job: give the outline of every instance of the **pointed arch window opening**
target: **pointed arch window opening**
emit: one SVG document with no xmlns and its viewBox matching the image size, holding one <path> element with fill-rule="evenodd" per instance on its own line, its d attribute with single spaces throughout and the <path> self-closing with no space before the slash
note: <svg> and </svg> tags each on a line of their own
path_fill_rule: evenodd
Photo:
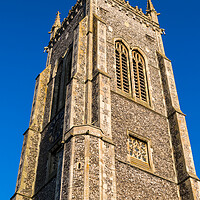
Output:
<svg viewBox="0 0 200 200">
<path fill-rule="evenodd" d="M 132 51 L 133 65 L 134 78 L 135 84 L 135 92 L 136 98 L 137 98 L 145 102 L 148 102 L 147 82 L 146 78 L 145 61 L 143 57 L 137 50 L 134 50 Z"/>
<path fill-rule="evenodd" d="M 115 44 L 115 50 L 116 70 L 116 77 L 117 89 L 118 89 L 127 94 L 135 93 L 134 94 L 135 98 L 143 102 L 148 103 L 149 103 L 149 100 L 147 84 L 146 69 L 145 60 L 141 53 L 137 50 L 133 50 L 132 53 L 132 59 L 131 68 L 129 68 L 129 62 L 130 64 L 129 57 L 129 53 L 128 48 L 124 45 L 122 41 L 117 41 Z M 133 89 L 131 89 L 131 78 L 130 74 L 133 74 L 132 78 L 134 79 Z"/>
<path fill-rule="evenodd" d="M 71 77 L 72 65 L 72 47 L 71 47 L 68 53 L 66 59 L 66 61 L 65 68 L 66 66 L 65 71 L 65 85 L 67 85 L 70 81 Z"/>
<path fill-rule="evenodd" d="M 129 73 L 129 58 L 128 51 L 124 44 L 122 42 L 118 41 L 119 42 L 116 42 L 115 54 L 116 60 L 116 70 L 117 84 L 117 88 L 121 90 L 126 93 L 130 93 L 130 85 L 129 80 L 130 82 Z"/>
<path fill-rule="evenodd" d="M 54 95 L 54 99 L 55 107 L 54 105 L 55 113 L 57 113 L 59 109 L 59 105 L 61 93 L 61 88 L 62 78 L 62 74 L 63 60 L 61 60 L 58 65 L 57 71 L 55 79 L 55 84 Z"/>
<path fill-rule="evenodd" d="M 67 86 L 69 83 L 71 79 L 72 65 L 72 53 L 73 51 L 72 46 L 69 50 L 69 51 L 66 57 L 65 69 L 64 82 L 64 91 L 63 100 L 65 103 L 66 96 L 66 92 Z"/>
<path fill-rule="evenodd" d="M 55 78 L 54 89 L 53 98 L 52 113 L 51 117 L 53 118 L 65 105 L 66 97 L 67 84 L 68 85 L 71 79 L 72 64 L 72 60 L 73 48 L 71 47 L 68 52 L 65 58 L 60 58 L 59 64 L 58 65 L 56 74 Z"/>
</svg>

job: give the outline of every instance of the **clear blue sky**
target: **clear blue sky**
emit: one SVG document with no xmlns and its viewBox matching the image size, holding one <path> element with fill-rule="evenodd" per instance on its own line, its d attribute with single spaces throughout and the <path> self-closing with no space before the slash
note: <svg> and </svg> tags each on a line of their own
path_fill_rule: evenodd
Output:
<svg viewBox="0 0 200 200">
<path fill-rule="evenodd" d="M 0 186 L 0 200 L 8 200 L 14 193 L 21 150 L 23 139 L 23 134 L 28 127 L 36 76 L 45 68 L 46 57 L 46 53 L 43 53 L 43 48 L 48 44 L 49 38 L 48 32 L 50 30 L 55 18 L 56 12 L 60 10 L 62 20 L 66 17 L 71 6 L 75 4 L 76 0 L 36 0 L 32 1 L 18 0 L 11 0 L 9 1 L 1 1 L 0 11 L 1 27 L 0 35 L 1 39 L 0 58 L 1 73 L 0 84 L 1 97 L 0 100 L 0 108 L 1 112 L 0 119 L 1 124 L 0 128 L 1 138 L 1 143 L 0 147 L 1 153 L 1 162 L 0 169 L 1 173 Z M 199 84 L 200 66 L 198 59 L 200 56 L 199 46 L 200 48 L 200 24 L 199 15 L 200 1 L 196 0 L 185 1 L 181 0 L 170 0 L 164 1 L 152 0 L 157 11 L 161 13 L 160 20 L 161 27 L 166 29 L 166 36 L 164 36 L 164 42 L 167 57 L 172 60 L 175 77 L 182 111 L 187 114 L 187 122 L 193 153 L 198 176 L 200 177 L 200 158 L 199 154 L 200 144 L 199 146 L 200 139 L 199 120 L 200 106 L 199 102 L 200 96 Z M 146 0 L 130 0 L 130 4 L 134 6 L 137 5 L 145 10 L 146 8 Z"/>
</svg>

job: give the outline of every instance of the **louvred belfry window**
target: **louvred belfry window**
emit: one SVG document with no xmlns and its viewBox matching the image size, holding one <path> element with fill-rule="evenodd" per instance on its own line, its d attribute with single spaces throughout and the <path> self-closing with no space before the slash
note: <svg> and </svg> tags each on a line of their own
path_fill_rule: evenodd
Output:
<svg viewBox="0 0 200 200">
<path fill-rule="evenodd" d="M 119 42 L 116 42 L 115 50 L 116 62 L 116 70 L 117 84 L 117 88 L 127 93 L 130 93 L 129 78 L 129 60 L 128 51 L 126 47 L 125 47 L 123 43 L 118 41 Z"/>
<path fill-rule="evenodd" d="M 148 102 L 147 91 L 146 73 L 145 72 L 145 62 L 143 57 L 138 51 L 134 51 L 132 52 L 133 60 L 133 69 L 134 73 L 135 89 L 135 93 L 137 98 L 142 100 L 143 101 Z"/>
</svg>

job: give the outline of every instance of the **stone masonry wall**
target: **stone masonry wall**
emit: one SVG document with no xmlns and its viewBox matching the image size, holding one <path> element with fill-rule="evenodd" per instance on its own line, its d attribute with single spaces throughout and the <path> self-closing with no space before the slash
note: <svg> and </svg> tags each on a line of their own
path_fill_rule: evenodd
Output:
<svg viewBox="0 0 200 200">
<path fill-rule="evenodd" d="M 170 130 L 174 152 L 176 170 L 177 172 L 177 178 L 181 196 L 184 199 L 198 199 L 199 195 L 197 191 L 200 190 L 199 185 L 193 183 L 197 182 L 198 184 L 199 179 L 197 178 L 194 164 L 193 159 L 191 147 L 188 134 L 187 127 L 185 119 L 185 115 L 181 112 L 178 99 L 173 73 L 171 62 L 164 56 L 158 53 L 158 58 L 159 64 L 161 71 L 162 76 L 162 80 L 164 92 L 168 115 Z"/>
<path fill-rule="evenodd" d="M 65 143 L 64 152 L 65 156 L 63 168 L 61 199 L 63 200 L 70 199 L 82 200 L 83 199 L 103 199 L 112 200 L 116 199 L 115 182 L 115 172 L 113 154 L 114 156 L 114 151 L 113 144 L 111 144 L 108 137 L 106 137 L 100 129 L 91 125 L 85 125 L 83 126 L 76 126 L 71 129 L 65 136 Z"/>
<path fill-rule="evenodd" d="M 70 45 L 73 44 L 74 31 L 77 25 L 81 20 L 84 16 L 84 12 L 83 8 L 79 10 L 79 12 L 71 22 L 66 28 L 64 32 L 62 34 L 59 39 L 55 44 L 52 49 L 52 53 L 50 61 L 51 65 L 51 74 L 50 79 L 48 85 L 47 97 L 45 109 L 44 118 L 44 122 L 43 126 L 44 128 L 51 119 L 51 112 L 53 97 L 54 85 L 55 73 L 58 62 L 59 59 L 64 56 Z"/>
<path fill-rule="evenodd" d="M 175 183 L 176 177 L 174 165 L 173 154 L 171 143 L 171 140 L 169 132 L 168 123 L 167 118 L 163 117 L 148 109 L 135 103 L 132 101 L 118 95 L 119 94 L 112 93 L 112 125 L 113 141 L 116 145 L 115 148 L 116 154 L 116 158 L 124 162 L 127 162 L 127 157 L 128 153 L 127 144 L 128 139 L 127 134 L 127 129 L 139 135 L 150 139 L 152 151 L 153 163 L 155 170 L 154 174 L 158 176 L 162 177 Z"/>
<path fill-rule="evenodd" d="M 43 119 L 43 115 L 45 106 L 46 98 L 47 87 L 47 83 L 49 79 L 50 70 L 50 66 L 48 66 L 38 77 L 36 83 L 34 98 L 32 108 L 30 123 L 29 128 L 26 132 L 25 134 L 23 147 L 22 151 L 22 155 L 20 163 L 20 167 L 19 169 L 17 185 L 15 193 L 17 200 L 19 195 L 24 196 L 28 198 L 30 198 L 34 195 L 35 182 L 37 174 L 36 172 L 37 170 L 38 158 L 40 149 L 39 148 L 40 141 L 41 137 L 40 132 L 42 127 Z"/>
<path fill-rule="evenodd" d="M 56 145 L 58 144 L 58 146 L 61 145 L 61 142 L 63 130 L 63 126 L 64 110 L 61 110 L 60 112 L 45 129 L 41 134 L 40 152 L 38 162 L 37 173 L 36 182 L 35 193 L 40 193 L 41 188 L 50 181 L 51 178 L 48 177 L 48 162 L 50 150 Z M 50 189 L 55 190 L 55 185 Z M 54 177 L 53 177 L 54 179 L 56 178 Z M 49 191 L 47 192 L 46 190 L 47 194 Z M 55 184 L 55 180 L 54 183 Z"/>
<path fill-rule="evenodd" d="M 177 194 L 177 185 L 174 183 L 151 175 L 136 168 L 126 164 L 122 162 L 116 161 L 116 167 L 117 189 L 117 200 L 127 199 L 128 200 L 156 200 L 154 199 L 163 200 L 178 200 L 180 199 Z"/>
<path fill-rule="evenodd" d="M 111 4 L 110 1 L 98 1 L 97 15 L 105 22 L 107 29 L 107 59 L 108 73 L 111 78 L 111 104 L 112 110 L 111 114 L 112 130 L 112 136 L 115 147 L 116 167 L 117 199 L 132 199 L 132 195 L 137 199 L 153 199 L 157 198 L 162 199 L 179 199 L 178 187 L 176 181 L 176 176 L 170 132 L 167 116 L 160 70 L 158 65 L 156 51 L 160 50 L 157 41 L 156 30 L 147 24 L 136 15 L 128 11 L 124 7 L 117 3 Z M 150 106 L 144 106 L 134 100 L 134 93 L 131 97 L 127 98 L 126 94 L 118 94 L 116 87 L 115 52 L 115 40 L 122 39 L 129 50 L 133 49 L 137 49 L 142 52 L 145 59 L 150 99 Z M 131 165 L 127 159 L 128 154 L 127 143 L 128 139 L 127 134 L 127 130 L 131 131 L 143 137 L 149 138 L 151 141 L 152 161 L 153 165 L 152 173 L 145 172 Z M 138 177 L 134 175 L 138 173 Z M 136 192 L 133 188 L 137 188 Z M 148 181 L 150 182 L 148 187 Z M 165 189 L 163 191 L 163 185 Z M 146 187 L 144 184 L 146 182 Z"/>
<path fill-rule="evenodd" d="M 106 24 L 107 28 L 107 58 L 108 74 L 112 77 L 111 82 L 111 90 L 116 90 L 115 63 L 114 54 L 115 56 L 115 40 L 122 39 L 125 43 L 129 49 L 138 49 L 142 52 L 145 59 L 147 76 L 148 81 L 149 93 L 152 108 L 157 112 L 163 115 L 166 115 L 166 109 L 161 79 L 160 71 L 157 60 L 156 51 L 159 49 L 156 39 L 157 38 L 155 29 L 154 31 L 151 26 L 146 25 L 137 17 L 130 14 L 132 13 L 126 14 L 126 10 L 116 4 L 116 6 L 112 6 L 104 1 L 98 1 L 99 4 L 98 15 Z"/>
<path fill-rule="evenodd" d="M 52 148 L 56 145 L 61 145 L 61 141 L 63 132 L 64 114 L 64 108 L 54 117 L 52 119 L 52 110 L 51 112 L 53 98 L 54 84 L 55 73 L 57 65 L 59 59 L 64 56 L 70 45 L 74 42 L 73 39 L 74 31 L 78 24 L 84 16 L 84 8 L 82 7 L 70 23 L 65 29 L 65 30 L 60 37 L 56 42 L 52 48 L 52 53 L 50 58 L 51 70 L 50 75 L 50 79 L 48 83 L 47 95 L 45 108 L 43 128 L 45 128 L 41 135 L 40 152 L 38 164 L 35 193 L 34 200 L 38 199 L 42 200 L 43 199 L 55 199 L 56 187 L 59 181 L 56 181 L 57 177 L 55 176 L 49 179 L 48 176 L 48 165 L 49 153 Z M 56 194 L 57 198 L 61 195 Z M 61 184 L 61 179 L 60 182 Z"/>
</svg>

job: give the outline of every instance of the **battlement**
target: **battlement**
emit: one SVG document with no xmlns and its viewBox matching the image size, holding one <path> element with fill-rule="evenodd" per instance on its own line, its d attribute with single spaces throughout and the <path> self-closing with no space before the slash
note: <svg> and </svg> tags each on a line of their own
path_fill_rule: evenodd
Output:
<svg viewBox="0 0 200 200">
<path fill-rule="evenodd" d="M 71 22 L 76 16 L 83 7 L 85 0 L 77 0 L 77 3 L 70 9 L 72 10 L 69 10 L 68 16 L 65 18 L 64 19 L 61 25 L 61 26 L 56 32 L 55 36 L 51 38 L 48 46 L 49 48 L 54 46 L 53 45 L 57 42 L 55 41 L 58 41 L 60 37 L 65 30 L 70 24 Z"/>
<path fill-rule="evenodd" d="M 151 27 L 152 29 L 157 31 L 161 33 L 165 32 L 164 31 L 164 29 L 160 28 L 160 25 L 152 20 L 151 16 L 148 12 L 144 13 L 142 9 L 137 6 L 134 7 L 130 5 L 129 1 L 121 0 L 105 0 L 106 3 L 113 7 L 114 7 L 123 12 L 125 12 L 126 15 L 132 17 L 132 18 L 137 20 L 141 22 L 139 23 L 144 23 L 147 27 Z"/>
<path fill-rule="evenodd" d="M 152 30 L 159 32 L 161 33 L 159 34 L 163 34 L 165 30 L 161 28 L 159 24 L 153 21 L 151 16 L 149 13 L 149 12 L 144 13 L 142 9 L 137 6 L 134 7 L 130 5 L 129 1 L 121 0 L 104 0 L 106 4 L 111 5 L 109 6 L 114 7 L 120 11 L 125 13 L 128 16 L 138 21 L 142 24 L 146 25 L 146 27 L 148 27 L 152 28 Z M 56 31 L 55 36 L 51 38 L 49 43 L 48 48 L 51 48 L 59 39 L 62 34 L 70 24 L 73 19 L 74 21 L 74 19 L 81 9 L 83 9 L 84 6 L 86 2 L 85 0 L 77 0 L 76 4 L 72 7 L 68 14 L 68 15 L 63 21 L 60 28 Z"/>
</svg>

